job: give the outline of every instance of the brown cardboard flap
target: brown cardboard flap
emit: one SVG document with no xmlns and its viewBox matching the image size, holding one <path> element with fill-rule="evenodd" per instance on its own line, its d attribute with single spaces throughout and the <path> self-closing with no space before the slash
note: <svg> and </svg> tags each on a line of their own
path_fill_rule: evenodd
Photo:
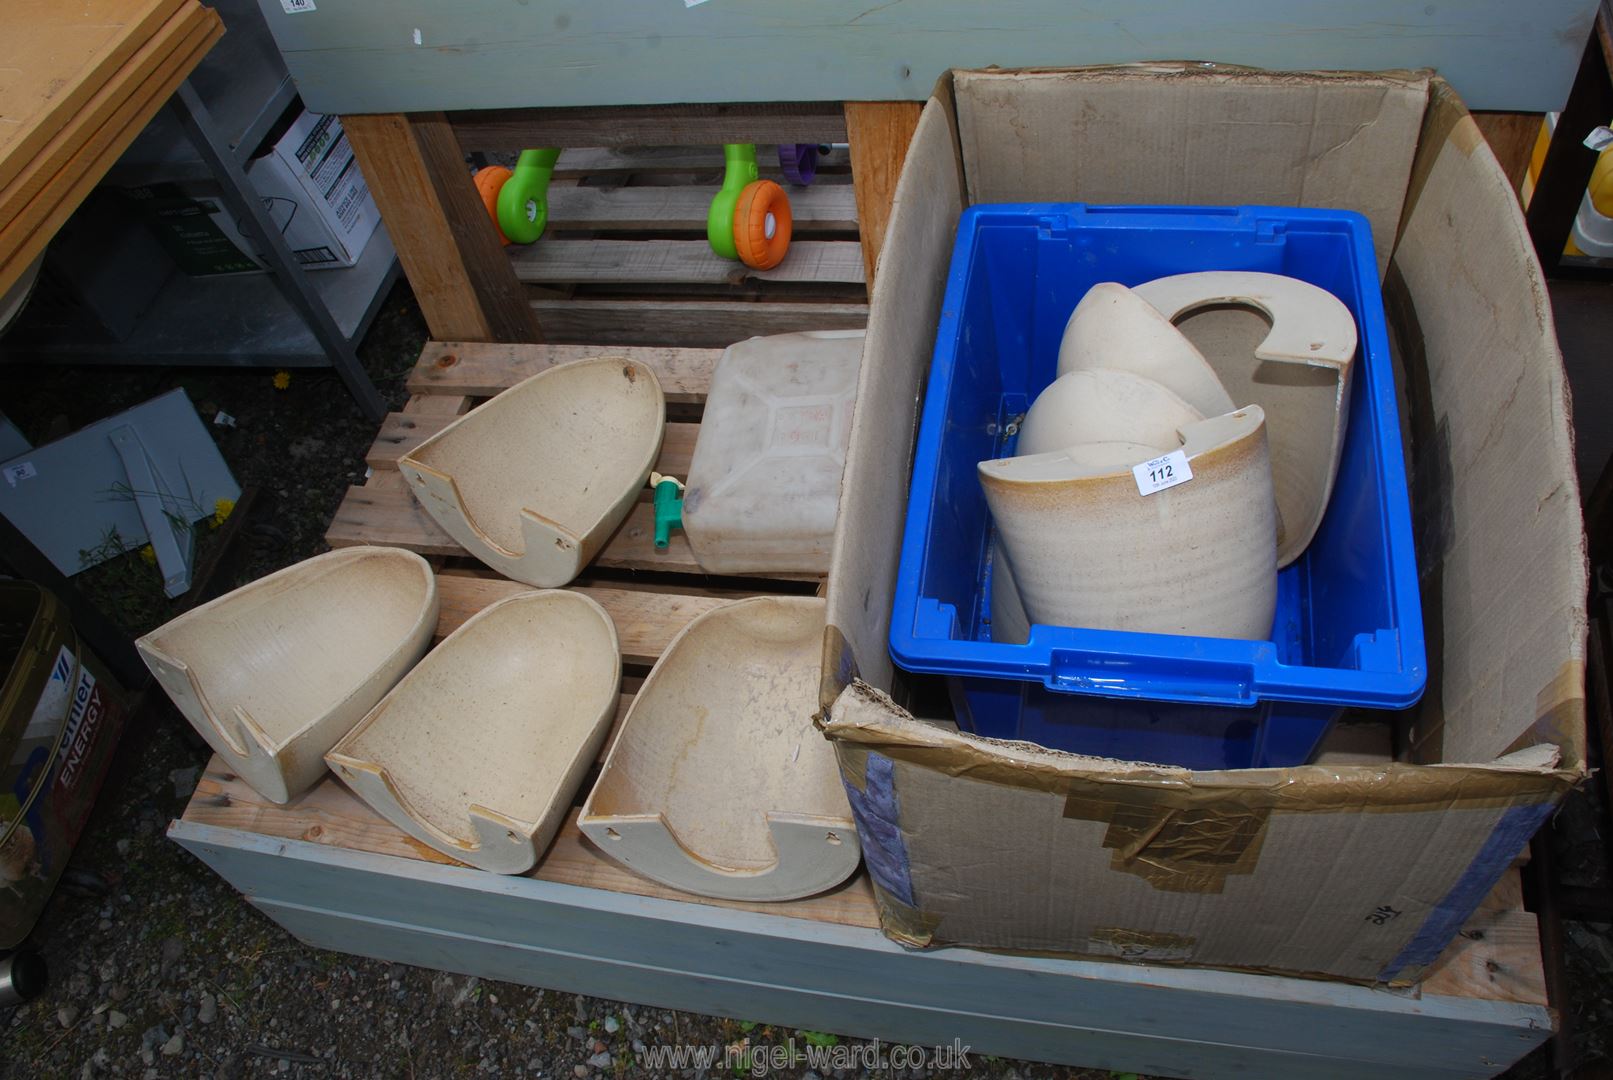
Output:
<svg viewBox="0 0 1613 1080">
<path fill-rule="evenodd" d="M 1575 768 L 1462 765 L 1425 767 L 1395 763 L 1193 772 L 1180 768 L 1085 757 L 1030 744 L 977 737 L 915 719 L 877 688 L 857 680 L 838 697 L 824 730 L 827 737 L 947 775 L 1055 794 L 1065 799 L 1065 816 L 1110 822 L 1122 807 L 1203 808 L 1220 804 L 1230 813 L 1277 811 L 1288 813 L 1370 813 L 1420 811 L 1457 805 L 1506 805 L 1557 798 L 1583 777 Z"/>
<path fill-rule="evenodd" d="M 831 557 L 821 707 L 827 711 L 851 674 L 888 687 L 892 679 L 887 637 L 907 499 L 907 488 L 923 383 L 933 348 L 956 225 L 963 206 L 950 106 L 933 97 L 921 114 L 894 197 L 887 238 L 876 277 Z"/>
<path fill-rule="evenodd" d="M 1053 201 L 1221 205 L 1262 204 L 1341 208 L 1359 211 L 1370 219 L 1381 274 L 1392 250 L 1429 85 L 1428 72 L 1340 73 L 1285 73 L 1227 69 L 1197 64 L 1147 64 L 1071 71 L 963 71 L 955 73 L 959 129 L 970 203 Z"/>
<path fill-rule="evenodd" d="M 1440 518 L 1441 543 L 1419 547 L 1426 605 L 1428 626 L 1442 630 L 1438 693 L 1443 762 L 1486 762 L 1532 741 L 1551 740 L 1561 749 L 1564 766 L 1578 768 L 1583 760 L 1587 568 L 1570 429 L 1570 404 L 1547 290 L 1511 188 L 1465 107 L 1441 80 L 1435 80 L 1395 266 L 1420 342 L 1406 357 L 1427 369 L 1407 372 L 1411 388 L 1425 387 L 1431 427 L 1441 438 L 1440 491 L 1418 493 L 1440 504 L 1413 506 L 1419 521 Z"/>
<path fill-rule="evenodd" d="M 954 944 L 1318 973 L 1347 979 L 1404 982 L 1425 970 L 1579 772 L 1549 767 L 1369 765 L 1204 773 L 1104 761 L 957 734 L 911 718 L 880 691 L 856 682 L 838 698 L 826 727 L 844 769 L 862 778 L 853 799 L 868 866 L 877 883 L 885 931 L 906 944 Z"/>
</svg>

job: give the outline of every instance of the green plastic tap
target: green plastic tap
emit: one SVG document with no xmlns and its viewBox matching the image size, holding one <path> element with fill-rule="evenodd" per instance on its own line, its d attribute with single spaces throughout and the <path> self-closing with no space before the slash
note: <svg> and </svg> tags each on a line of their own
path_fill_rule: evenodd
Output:
<svg viewBox="0 0 1613 1080">
<path fill-rule="evenodd" d="M 672 477 L 652 472 L 650 478 L 653 494 L 654 526 L 654 547 L 662 551 L 669 546 L 671 528 L 676 527 L 681 528 L 684 484 Z"/>
<path fill-rule="evenodd" d="M 720 190 L 713 198 L 708 214 L 707 234 L 710 246 L 717 255 L 729 259 L 740 259 L 734 236 L 734 215 L 739 198 L 745 187 L 759 177 L 755 144 L 724 144 L 725 173 Z"/>
<path fill-rule="evenodd" d="M 499 191 L 497 204 L 499 227 L 512 242 L 523 244 L 535 242 L 544 231 L 547 217 L 547 190 L 560 153 L 560 148 L 523 149 L 511 176 Z"/>
</svg>

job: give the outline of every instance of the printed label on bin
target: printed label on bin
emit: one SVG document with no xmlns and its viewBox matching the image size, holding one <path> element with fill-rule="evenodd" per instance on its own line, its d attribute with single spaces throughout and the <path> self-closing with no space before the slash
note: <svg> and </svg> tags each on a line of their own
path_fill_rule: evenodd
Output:
<svg viewBox="0 0 1613 1080">
<path fill-rule="evenodd" d="M 286 14 L 293 14 L 316 11 L 314 0 L 280 0 Z"/>
<path fill-rule="evenodd" d="M 3 471 L 5 479 L 11 487 L 16 487 L 19 481 L 33 478 L 37 476 L 37 471 L 31 462 L 22 462 L 15 465 L 5 467 Z"/>
<path fill-rule="evenodd" d="M 1168 454 L 1141 463 L 1133 467 L 1133 473 L 1140 495 L 1148 496 L 1194 479 L 1185 451 L 1179 449 Z"/>
</svg>

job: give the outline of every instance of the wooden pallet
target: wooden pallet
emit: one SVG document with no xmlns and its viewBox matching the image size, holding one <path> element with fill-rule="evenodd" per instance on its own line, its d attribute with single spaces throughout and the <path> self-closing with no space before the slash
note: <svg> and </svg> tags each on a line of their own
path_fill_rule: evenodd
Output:
<svg viewBox="0 0 1613 1080">
<path fill-rule="evenodd" d="M 858 238 L 857 201 L 843 154 L 812 186 L 789 186 L 795 237 L 784 263 L 762 272 L 716 255 L 705 241 L 707 209 L 721 179 L 721 150 L 714 146 L 627 150 L 604 148 L 563 150 L 549 194 L 549 229 L 538 243 L 504 249 L 518 282 L 525 288 L 545 340 L 552 342 L 720 347 L 747 336 L 816 328 L 864 326 L 867 316 L 864 253 Z M 764 145 L 758 152 L 765 173 L 778 176 L 775 151 Z M 473 124 L 460 132 L 462 140 L 493 137 Z"/>
<path fill-rule="evenodd" d="M 925 1040 L 944 1031 L 995 1053 L 1171 1072 L 1231 1073 L 1253 1062 L 1299 1075 L 1333 1075 L 1361 1062 L 1342 1033 L 1320 1067 L 1309 1055 L 1332 1037 L 1305 1035 L 1306 1056 L 1239 1045 L 1234 1054 L 1193 1040 L 1191 1025 L 1156 1046 L 1157 1026 L 1114 1016 L 1011 1021 L 950 1009 L 933 1016 L 908 999 L 918 991 L 845 988 L 844 1002 L 792 984 L 733 990 L 758 959 L 734 953 L 738 934 L 756 948 L 782 950 L 817 941 L 826 952 L 808 963 L 866 965 L 874 981 L 993 977 L 1030 980 L 1012 993 L 1035 998 L 1056 974 L 1071 995 L 1103 989 L 1106 1003 L 1142 976 L 1154 998 L 1125 1008 L 1161 1011 L 1202 1008 L 1205 993 L 1227 1008 L 1297 1010 L 1317 1032 L 1347 1032 L 1356 1017 L 1370 1016 L 1385 1040 L 1463 1038 L 1497 1068 L 1516 1058 L 1550 1028 L 1535 917 L 1523 909 L 1519 874 L 1510 870 L 1421 986 L 1400 993 L 1288 978 L 1088 962 L 996 958 L 962 949 L 912 955 L 884 941 L 866 871 L 824 895 L 782 904 L 741 904 L 689 896 L 635 875 L 593 848 L 576 828 L 575 811 L 533 872 L 510 880 L 461 867 L 385 822 L 332 777 L 287 807 L 265 802 L 215 758 L 172 834 L 231 880 L 271 916 L 314 944 L 571 990 L 857 1034 Z M 685 348 L 430 343 L 408 379 L 412 395 L 403 411 L 389 416 L 367 458 L 373 473 L 366 485 L 351 489 L 327 535 L 332 545 L 381 542 L 434 555 L 441 603 L 439 638 L 499 598 L 524 589 L 471 561 L 416 507 L 394 466 L 402 450 L 482 399 L 544 368 L 591 355 L 631 355 L 654 367 L 666 390 L 671 418 L 661 466 L 675 472 L 687 465 L 717 350 Z M 648 668 L 687 621 L 727 599 L 767 592 L 812 592 L 816 579 L 726 578 L 702 574 L 682 540 L 660 553 L 648 542 L 649 512 L 642 503 L 574 588 L 600 601 L 616 623 L 625 661 L 618 724 Z M 612 950 L 652 948 L 644 935 L 675 952 L 687 971 L 651 977 Z M 515 927 L 583 920 L 582 911 L 610 914 L 609 929 L 538 941 Z M 1427 1069 L 1397 1049 L 1382 1061 L 1409 1075 L 1489 1075 L 1485 1065 Z M 1291 1038 L 1272 1023 L 1273 1041 Z"/>
</svg>

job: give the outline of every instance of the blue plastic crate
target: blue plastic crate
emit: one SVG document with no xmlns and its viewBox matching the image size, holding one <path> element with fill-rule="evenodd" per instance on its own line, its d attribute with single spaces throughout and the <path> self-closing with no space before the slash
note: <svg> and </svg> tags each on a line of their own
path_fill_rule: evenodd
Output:
<svg viewBox="0 0 1613 1080">
<path fill-rule="evenodd" d="M 1336 715 L 1348 706 L 1398 710 L 1416 703 L 1427 679 L 1424 640 L 1392 367 L 1369 223 L 1353 211 L 1265 207 L 1216 208 L 1031 204 L 973 206 L 960 220 L 919 432 L 890 635 L 891 656 L 904 670 L 949 675 L 960 726 L 985 736 L 1022 739 L 1073 752 L 1205 769 L 1295 765 L 1307 761 Z M 990 640 L 990 516 L 975 468 L 979 461 L 1012 454 L 1011 423 L 1052 379 L 1066 319 L 1089 287 L 1105 280 L 1134 286 L 1160 276 L 1203 270 L 1248 270 L 1290 275 L 1326 289 L 1345 303 L 1356 319 L 1360 340 L 1340 469 L 1325 517 L 1305 555 L 1279 573 L 1277 612 L 1270 641 L 1248 641 L 1035 625 L 1025 645 Z"/>
</svg>

